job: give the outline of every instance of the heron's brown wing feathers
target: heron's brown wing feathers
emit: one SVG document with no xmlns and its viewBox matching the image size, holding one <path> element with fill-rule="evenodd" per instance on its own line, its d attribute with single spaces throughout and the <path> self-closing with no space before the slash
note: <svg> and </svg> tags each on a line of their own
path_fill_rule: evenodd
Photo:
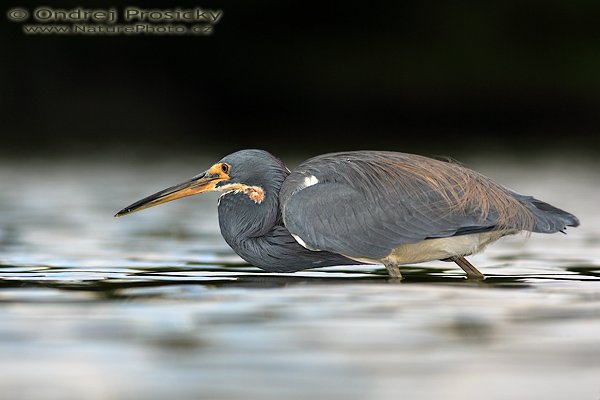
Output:
<svg viewBox="0 0 600 400">
<path fill-rule="evenodd" d="M 388 255 L 391 250 L 401 244 L 418 242 L 422 240 L 497 229 L 514 230 L 529 229 L 533 220 L 530 212 L 504 188 L 481 175 L 458 165 L 407 154 L 388 152 L 351 152 L 324 155 L 308 160 L 291 173 L 284 183 L 280 196 L 286 228 L 305 242 L 309 248 L 332 251 L 354 257 L 380 258 Z"/>
</svg>

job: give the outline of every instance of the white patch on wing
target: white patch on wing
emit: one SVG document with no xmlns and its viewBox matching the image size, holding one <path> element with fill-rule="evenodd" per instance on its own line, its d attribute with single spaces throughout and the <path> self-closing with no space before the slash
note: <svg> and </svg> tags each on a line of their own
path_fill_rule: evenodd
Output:
<svg viewBox="0 0 600 400">
<path fill-rule="evenodd" d="M 316 185 L 320 181 L 313 175 L 309 176 L 305 176 L 303 181 L 299 182 L 296 187 L 293 191 L 290 197 L 291 197 L 299 192 L 304 189 L 311 186 Z"/>
<path fill-rule="evenodd" d="M 292 234 L 293 238 L 303 247 L 309 249 L 307 245 L 304 241 L 304 240 L 299 237 L 298 235 Z"/>
<path fill-rule="evenodd" d="M 309 250 L 314 251 L 321 251 L 320 249 L 316 248 L 312 248 L 301 238 L 297 235 L 293 234 L 291 234 L 294 239 L 303 247 Z"/>
<path fill-rule="evenodd" d="M 304 182 L 304 188 L 317 184 L 320 181 L 313 175 L 305 177 Z"/>
</svg>

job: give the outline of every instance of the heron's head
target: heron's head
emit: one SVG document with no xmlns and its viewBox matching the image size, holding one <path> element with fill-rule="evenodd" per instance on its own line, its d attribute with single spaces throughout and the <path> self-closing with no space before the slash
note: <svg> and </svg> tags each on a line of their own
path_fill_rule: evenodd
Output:
<svg viewBox="0 0 600 400">
<path fill-rule="evenodd" d="M 126 207 L 117 213 L 115 217 L 121 216 L 185 197 L 207 192 L 220 191 L 226 193 L 243 193 L 255 203 L 260 204 L 264 201 L 266 196 L 277 196 L 281 184 L 289 172 L 283 163 L 277 158 L 264 150 L 241 150 L 225 157 L 205 171 L 188 180 L 153 194 Z"/>
</svg>

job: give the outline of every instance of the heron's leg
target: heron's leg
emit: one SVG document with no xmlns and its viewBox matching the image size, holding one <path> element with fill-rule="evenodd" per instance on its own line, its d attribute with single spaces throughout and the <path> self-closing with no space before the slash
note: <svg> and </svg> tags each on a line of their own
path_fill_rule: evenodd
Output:
<svg viewBox="0 0 600 400">
<path fill-rule="evenodd" d="M 454 257 L 452 260 L 466 272 L 468 279 L 476 279 L 480 280 L 486 277 L 475 267 L 470 263 L 463 257 Z"/>
<path fill-rule="evenodd" d="M 395 263 L 391 262 L 388 262 L 384 264 L 391 278 L 395 280 L 402 280 L 403 278 L 399 268 L 399 265 Z"/>
</svg>

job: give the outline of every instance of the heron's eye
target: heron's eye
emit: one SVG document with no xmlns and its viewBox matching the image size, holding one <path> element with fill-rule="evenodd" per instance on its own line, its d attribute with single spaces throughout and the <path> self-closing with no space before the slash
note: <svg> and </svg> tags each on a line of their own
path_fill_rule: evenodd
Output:
<svg viewBox="0 0 600 400">
<path fill-rule="evenodd" d="M 228 173 L 230 169 L 230 166 L 228 164 L 224 163 L 222 164 L 221 165 L 221 169 L 223 173 Z"/>
</svg>

